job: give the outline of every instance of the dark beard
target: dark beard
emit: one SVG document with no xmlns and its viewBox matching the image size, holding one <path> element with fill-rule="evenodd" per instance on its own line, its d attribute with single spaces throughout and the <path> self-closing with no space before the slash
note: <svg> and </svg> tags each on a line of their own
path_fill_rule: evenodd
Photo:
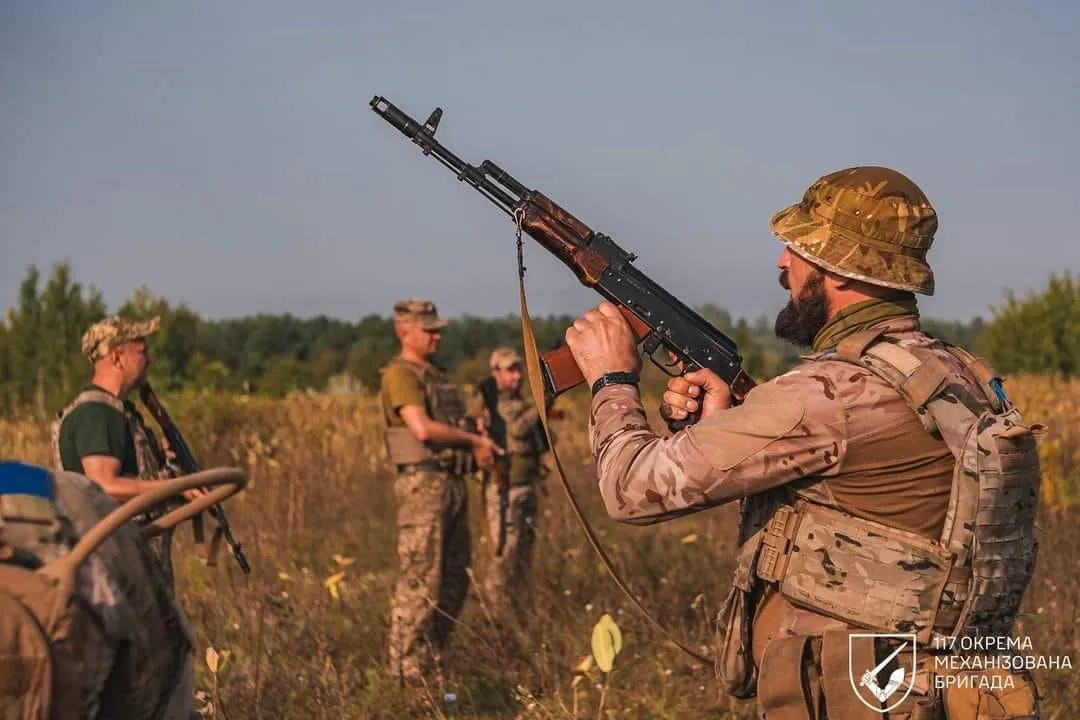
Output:
<svg viewBox="0 0 1080 720">
<path fill-rule="evenodd" d="M 798 297 L 790 299 L 786 305 L 777 315 L 774 326 L 774 333 L 779 338 L 801 347 L 811 346 L 815 337 L 827 323 L 829 318 L 828 303 L 824 288 L 824 273 L 814 273 L 807 281 Z M 782 279 L 781 284 L 786 285 Z"/>
</svg>

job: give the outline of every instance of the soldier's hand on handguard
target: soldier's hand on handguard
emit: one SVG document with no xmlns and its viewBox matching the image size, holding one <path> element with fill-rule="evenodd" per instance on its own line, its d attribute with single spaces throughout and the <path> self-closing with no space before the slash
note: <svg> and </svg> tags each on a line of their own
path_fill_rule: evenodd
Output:
<svg viewBox="0 0 1080 720">
<path fill-rule="evenodd" d="M 184 498 L 190 502 L 196 500 L 203 495 L 207 494 L 208 491 L 202 488 L 194 488 L 183 492 Z"/>
<path fill-rule="evenodd" d="M 171 463 L 177 463 L 177 457 L 175 452 L 165 437 L 162 437 L 160 441 L 160 445 L 167 461 Z"/>
<path fill-rule="evenodd" d="M 592 386 L 604 373 L 617 372 L 641 372 L 642 362 L 637 350 L 637 342 L 628 322 L 615 305 L 604 300 L 598 307 L 589 310 L 566 330 L 565 340 L 588 385 Z"/>
<path fill-rule="evenodd" d="M 504 450 L 488 437 L 475 434 L 473 442 L 473 452 L 477 465 L 481 469 L 488 469 L 494 466 L 496 456 L 501 456 L 505 454 Z"/>
<path fill-rule="evenodd" d="M 682 420 L 700 407 L 702 420 L 718 410 L 729 408 L 732 406 L 730 388 L 715 372 L 705 369 L 700 369 L 683 375 L 670 378 L 662 398 L 661 414 L 665 419 Z"/>
</svg>

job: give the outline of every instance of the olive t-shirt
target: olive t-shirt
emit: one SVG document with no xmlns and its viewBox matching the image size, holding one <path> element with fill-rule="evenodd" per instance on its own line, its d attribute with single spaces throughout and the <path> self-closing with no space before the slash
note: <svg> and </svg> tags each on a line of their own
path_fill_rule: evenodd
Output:
<svg viewBox="0 0 1080 720">
<path fill-rule="evenodd" d="M 421 375 L 400 362 L 393 362 L 382 372 L 381 385 L 383 409 L 390 427 L 402 427 L 406 424 L 397 412 L 406 405 L 419 405 L 429 412 L 426 399 L 425 382 L 429 377 L 433 379 L 439 377 L 439 371 L 430 366 L 423 368 Z M 421 366 L 413 365 L 418 371 Z"/>
<path fill-rule="evenodd" d="M 77 407 L 63 419 L 59 432 L 59 446 L 62 465 L 65 470 L 84 474 L 82 458 L 89 455 L 103 455 L 113 457 L 120 461 L 120 476 L 138 477 L 138 465 L 133 436 L 124 415 L 105 403 L 97 402 L 87 402 Z M 92 386 L 83 389 L 101 389 Z"/>
</svg>

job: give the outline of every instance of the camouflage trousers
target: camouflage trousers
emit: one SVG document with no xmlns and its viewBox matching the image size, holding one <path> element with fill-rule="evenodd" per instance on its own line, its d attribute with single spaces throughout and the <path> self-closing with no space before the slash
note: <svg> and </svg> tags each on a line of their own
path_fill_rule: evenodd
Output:
<svg viewBox="0 0 1080 720">
<path fill-rule="evenodd" d="M 392 671 L 404 680 L 412 680 L 441 665 L 441 653 L 448 641 L 468 593 L 469 581 L 466 571 L 471 561 L 467 492 L 464 479 L 445 472 L 421 470 L 397 475 L 394 490 L 397 506 L 399 575 L 392 600 L 389 657 Z"/>
<path fill-rule="evenodd" d="M 509 499 L 505 517 L 506 529 L 505 542 L 500 555 L 495 556 L 499 536 L 500 520 L 499 488 L 497 482 L 489 481 L 484 488 L 486 516 L 491 554 L 483 585 L 485 602 L 490 603 L 497 616 L 510 615 L 520 622 L 525 619 L 525 604 L 527 600 L 536 530 L 536 522 L 538 506 L 535 482 L 525 485 L 514 485 L 509 488 Z"/>
</svg>

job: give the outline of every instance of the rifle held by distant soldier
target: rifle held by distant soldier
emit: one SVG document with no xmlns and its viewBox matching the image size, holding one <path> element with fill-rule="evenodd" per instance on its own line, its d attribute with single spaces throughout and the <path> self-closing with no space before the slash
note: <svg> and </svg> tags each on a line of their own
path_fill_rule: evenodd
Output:
<svg viewBox="0 0 1080 720">
<path fill-rule="evenodd" d="M 171 449 L 176 455 L 177 463 L 184 474 L 192 474 L 200 471 L 200 466 L 178 428 L 162 405 L 149 382 L 144 382 L 139 389 L 141 400 L 160 427 Z M 219 503 L 210 507 L 208 512 L 217 524 L 215 535 L 224 538 L 229 545 L 235 558 L 244 574 L 250 574 L 251 568 L 239 542 L 233 537 L 229 523 L 224 510 Z M 211 559 L 216 538 L 211 543 Z"/>
<path fill-rule="evenodd" d="M 510 458 L 507 454 L 495 457 L 495 464 L 488 476 L 494 475 L 498 490 L 498 536 L 496 542 L 495 557 L 501 556 L 506 541 L 509 505 L 510 471 Z M 498 409 L 498 389 L 494 378 L 489 377 L 478 386 L 489 416 L 488 431 L 493 441 L 501 447 L 508 448 L 506 423 Z"/>
</svg>

